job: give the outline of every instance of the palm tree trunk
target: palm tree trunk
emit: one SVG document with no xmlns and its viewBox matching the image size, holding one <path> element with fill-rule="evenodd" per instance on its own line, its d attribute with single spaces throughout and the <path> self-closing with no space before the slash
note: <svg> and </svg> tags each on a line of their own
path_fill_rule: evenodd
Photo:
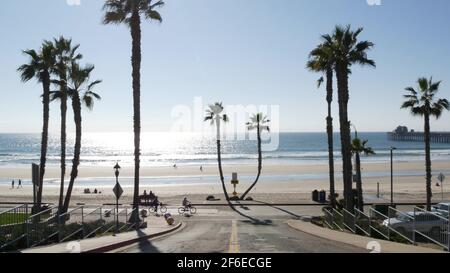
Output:
<svg viewBox="0 0 450 273">
<path fill-rule="evenodd" d="M 33 211 L 36 212 L 41 208 L 42 200 L 43 184 L 45 173 L 46 162 L 48 143 L 48 138 L 49 116 L 50 92 L 50 75 L 48 71 L 45 71 L 43 77 L 43 125 L 41 143 L 40 166 L 40 173 L 38 189 L 36 199 L 36 203 Z"/>
<path fill-rule="evenodd" d="M 141 22 L 138 9 L 136 8 L 132 15 L 131 20 L 132 51 L 132 56 L 131 60 L 132 62 L 133 94 L 134 125 L 134 159 L 135 163 L 134 178 L 134 184 L 133 207 L 134 211 L 132 217 L 132 222 L 136 223 L 140 221 L 139 216 L 139 194 L 140 162 L 140 133 L 141 129 L 140 106 L 140 79 L 141 57 Z"/>
<path fill-rule="evenodd" d="M 430 146 L 430 127 L 429 114 L 425 114 L 425 124 L 424 128 L 425 136 L 425 148 L 426 170 L 426 195 L 427 193 L 426 200 L 426 209 L 431 212 L 431 207 L 432 191 L 431 186 L 432 172 L 431 167 Z"/>
<path fill-rule="evenodd" d="M 327 127 L 328 145 L 329 167 L 329 171 L 330 193 L 330 203 L 333 208 L 337 207 L 336 206 L 335 182 L 334 171 L 334 164 L 333 129 L 333 120 L 331 112 L 331 107 L 333 92 L 333 70 L 328 68 L 326 78 L 327 76 L 327 102 L 328 106 Z"/>
<path fill-rule="evenodd" d="M 261 137 L 260 126 L 258 123 L 257 130 L 258 149 L 258 170 L 257 175 L 254 182 L 252 184 L 244 193 L 241 197 L 240 199 L 243 200 L 246 196 L 252 189 L 257 183 L 259 179 L 262 169 L 262 152 Z"/>
<path fill-rule="evenodd" d="M 355 158 L 357 182 L 356 187 L 357 187 L 358 197 L 358 203 L 357 205 L 359 210 L 362 211 L 364 210 L 363 194 L 362 185 L 361 167 L 360 156 L 360 155 L 357 151 L 355 154 Z"/>
<path fill-rule="evenodd" d="M 60 188 L 59 205 L 58 210 L 60 214 L 63 207 L 64 185 L 64 184 L 66 165 L 65 161 L 66 159 L 66 125 L 67 103 L 67 96 L 64 90 L 61 99 L 61 104 L 60 108 L 61 112 L 61 134 L 60 138 L 61 142 L 61 161 L 60 165 L 61 171 L 60 184 Z"/>
<path fill-rule="evenodd" d="M 354 205 L 352 189 L 352 166 L 351 157 L 352 159 L 351 150 L 350 123 L 348 119 L 348 103 L 349 99 L 348 80 L 348 67 L 340 63 L 337 68 L 338 89 L 339 111 L 340 119 L 341 147 L 341 151 L 343 163 L 343 178 L 344 190 L 345 206 L 347 210 L 352 211 Z"/>
<path fill-rule="evenodd" d="M 66 194 L 65 198 L 62 212 L 64 213 L 68 211 L 69 206 L 72 192 L 74 183 L 78 175 L 78 167 L 80 163 L 81 142 L 82 134 L 82 124 L 81 107 L 81 103 L 80 99 L 79 94 L 75 92 L 72 98 L 72 105 L 74 116 L 74 120 L 76 129 L 76 133 L 74 149 L 74 156 L 72 162 L 72 168 L 71 173 L 70 180 Z"/>
<path fill-rule="evenodd" d="M 223 172 L 221 158 L 221 144 L 220 139 L 217 139 L 217 148 L 218 162 L 218 166 L 220 178 L 222 185 L 225 197 L 227 202 L 230 204 L 229 196 L 226 189 Z"/>
</svg>

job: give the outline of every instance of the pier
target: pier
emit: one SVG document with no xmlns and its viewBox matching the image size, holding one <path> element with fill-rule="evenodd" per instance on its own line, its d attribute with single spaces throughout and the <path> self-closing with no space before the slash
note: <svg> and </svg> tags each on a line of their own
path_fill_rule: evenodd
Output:
<svg viewBox="0 0 450 273">
<path fill-rule="evenodd" d="M 424 132 L 422 132 L 408 131 L 408 128 L 403 126 L 398 126 L 397 129 L 392 132 L 388 132 L 388 139 L 394 141 L 420 142 L 424 142 L 425 138 L 425 136 Z M 435 143 L 450 143 L 450 132 L 431 132 L 430 135 L 430 142 Z"/>
</svg>

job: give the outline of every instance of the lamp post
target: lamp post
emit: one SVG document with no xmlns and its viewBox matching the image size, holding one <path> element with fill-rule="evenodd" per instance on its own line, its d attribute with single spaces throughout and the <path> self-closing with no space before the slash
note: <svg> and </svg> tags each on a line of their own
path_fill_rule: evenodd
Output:
<svg viewBox="0 0 450 273">
<path fill-rule="evenodd" d="M 394 202 L 393 201 L 393 151 L 397 149 L 397 148 L 392 146 L 391 148 L 390 146 L 390 161 L 391 177 L 391 206 L 392 206 Z"/>
<path fill-rule="evenodd" d="M 119 211 L 119 199 L 123 191 L 118 181 L 118 179 L 121 167 L 119 166 L 118 161 L 114 167 L 115 170 L 116 184 L 113 190 L 115 194 L 116 198 L 116 232 L 120 231 L 119 230 L 119 215 L 118 217 Z"/>
</svg>

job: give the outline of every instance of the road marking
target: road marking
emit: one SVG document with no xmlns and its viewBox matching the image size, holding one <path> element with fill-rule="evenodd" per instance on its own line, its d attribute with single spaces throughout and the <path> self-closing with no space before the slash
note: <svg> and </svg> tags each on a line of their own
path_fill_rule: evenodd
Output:
<svg viewBox="0 0 450 273">
<path fill-rule="evenodd" d="M 239 249 L 238 235 L 237 228 L 237 222 L 236 220 L 232 220 L 232 224 L 230 240 L 229 245 L 229 253 L 238 253 L 240 252 Z"/>
</svg>

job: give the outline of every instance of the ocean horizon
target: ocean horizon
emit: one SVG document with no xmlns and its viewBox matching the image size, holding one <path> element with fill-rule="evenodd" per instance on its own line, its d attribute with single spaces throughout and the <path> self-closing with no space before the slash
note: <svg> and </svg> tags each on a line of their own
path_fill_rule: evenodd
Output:
<svg viewBox="0 0 450 273">
<path fill-rule="evenodd" d="M 191 133 L 164 133 L 146 132 L 141 134 L 141 166 L 162 166 L 205 165 L 216 164 L 217 157 L 216 150 L 215 135 L 211 134 Z M 272 151 L 263 152 L 264 164 L 327 164 L 328 158 L 327 133 L 302 133 L 286 132 L 278 134 L 278 146 Z M 134 166 L 133 143 L 133 133 L 84 133 L 82 141 L 81 166 L 111 166 L 118 162 L 123 166 Z M 39 163 L 41 135 L 39 133 L 33 134 L 20 134 L 0 133 L 0 166 L 28 166 L 32 163 Z M 361 157 L 364 162 L 385 162 L 390 160 L 390 146 L 396 147 L 395 156 L 395 161 L 424 161 L 424 144 L 420 142 L 398 142 L 388 140 L 386 132 L 358 132 L 359 138 L 369 140 L 368 145 L 374 149 L 376 155 Z M 243 164 L 248 165 L 257 164 L 257 143 L 253 134 L 244 135 L 228 137 L 222 141 L 223 160 L 225 164 Z M 60 150 L 59 135 L 52 134 L 49 138 L 47 162 L 47 166 L 56 166 L 60 164 Z M 450 144 L 442 143 L 431 143 L 432 160 L 450 160 Z M 340 144 L 339 133 L 334 133 L 334 153 L 337 163 L 340 159 Z M 71 164 L 74 138 L 69 134 L 67 145 L 67 164 Z M 262 142 L 268 143 L 270 139 Z"/>
</svg>

